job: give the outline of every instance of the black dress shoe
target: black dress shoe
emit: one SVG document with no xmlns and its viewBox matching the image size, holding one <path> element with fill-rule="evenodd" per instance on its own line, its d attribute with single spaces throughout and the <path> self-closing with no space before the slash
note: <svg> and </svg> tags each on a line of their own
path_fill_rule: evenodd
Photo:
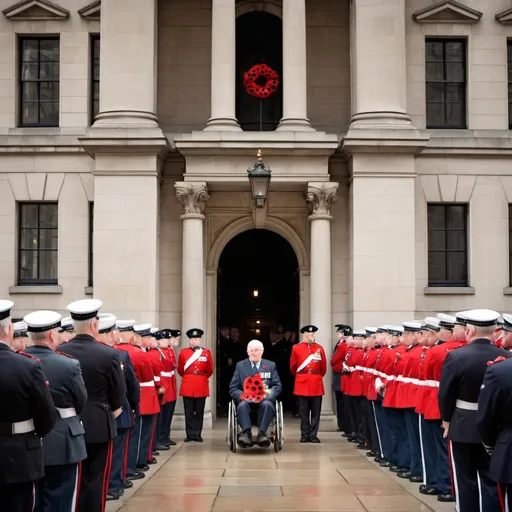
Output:
<svg viewBox="0 0 512 512">
<path fill-rule="evenodd" d="M 196 436 L 196 438 L 194 440 L 197 442 L 203 443 L 203 438 L 200 436 Z"/>
<path fill-rule="evenodd" d="M 156 456 L 160 456 L 160 453 L 159 452 L 155 450 L 155 451 L 152 452 L 152 455 L 156 457 Z"/>
<path fill-rule="evenodd" d="M 391 465 L 389 468 L 390 471 L 394 473 L 398 473 L 399 469 L 399 467 L 395 465 Z"/>
<path fill-rule="evenodd" d="M 419 476 L 413 477 L 415 476 L 412 476 L 409 478 L 410 482 L 415 483 L 419 483 L 423 481 L 423 478 Z"/>
<path fill-rule="evenodd" d="M 168 441 L 169 446 L 176 446 L 176 442 L 172 441 L 174 440 L 169 439 L 169 443 Z"/>
<path fill-rule="evenodd" d="M 153 457 L 149 460 L 148 460 L 147 464 L 151 465 L 156 464 L 157 464 L 158 461 L 157 460 L 155 457 Z"/>
<path fill-rule="evenodd" d="M 428 487 L 425 485 L 420 485 L 419 492 L 422 494 L 427 495 L 434 496 L 439 494 L 436 488 L 432 487 Z"/>
<path fill-rule="evenodd" d="M 376 452 L 372 450 L 368 452 L 365 453 L 366 457 L 377 457 L 379 454 Z"/>
<path fill-rule="evenodd" d="M 317 444 L 321 443 L 321 442 L 319 438 L 315 436 L 315 437 L 310 438 L 309 441 L 311 443 L 313 443 Z"/>
<path fill-rule="evenodd" d="M 396 473 L 399 478 L 405 479 L 409 479 L 411 476 L 411 472 L 409 471 L 400 471 Z"/>
<path fill-rule="evenodd" d="M 106 501 L 108 501 L 119 500 L 120 496 L 121 495 L 116 492 L 118 491 L 112 491 L 107 493 Z"/>
<path fill-rule="evenodd" d="M 166 451 L 170 450 L 170 446 L 161 445 L 157 445 L 157 450 Z"/>
<path fill-rule="evenodd" d="M 257 442 L 258 446 L 262 447 L 263 448 L 268 448 L 270 445 L 270 440 L 266 434 L 265 432 L 261 431 L 258 433 Z"/>
<path fill-rule="evenodd" d="M 450 493 L 444 493 L 437 496 L 437 500 L 441 502 L 455 502 L 456 500 L 456 498 Z"/>
<path fill-rule="evenodd" d="M 240 433 L 237 440 L 238 445 L 243 448 L 247 448 L 252 446 L 253 444 L 252 436 L 251 431 L 247 430 L 247 431 Z"/>
<path fill-rule="evenodd" d="M 144 473 L 140 471 L 137 471 L 133 474 L 127 474 L 126 479 L 128 481 L 137 480 L 145 478 L 145 474 Z"/>
<path fill-rule="evenodd" d="M 349 438 L 350 436 L 350 435 L 346 433 L 344 433 L 340 435 L 342 436 L 340 437 Z"/>
<path fill-rule="evenodd" d="M 193 441 L 193 438 L 189 437 L 186 437 L 184 440 L 185 443 L 188 443 Z"/>
<path fill-rule="evenodd" d="M 125 480 L 124 484 L 123 485 L 123 486 L 125 489 L 132 488 L 134 483 L 129 480 Z"/>
<path fill-rule="evenodd" d="M 379 463 L 380 468 L 381 467 L 390 468 L 392 464 L 390 463 L 392 462 L 386 461 L 384 460 L 383 462 Z"/>
<path fill-rule="evenodd" d="M 150 468 L 149 467 L 147 464 L 142 464 L 144 465 L 137 465 L 136 468 L 137 470 L 147 472 L 145 471 L 149 471 Z"/>
<path fill-rule="evenodd" d="M 309 440 L 307 437 L 302 436 L 300 439 L 301 444 L 302 443 L 306 443 L 310 441 Z"/>
</svg>

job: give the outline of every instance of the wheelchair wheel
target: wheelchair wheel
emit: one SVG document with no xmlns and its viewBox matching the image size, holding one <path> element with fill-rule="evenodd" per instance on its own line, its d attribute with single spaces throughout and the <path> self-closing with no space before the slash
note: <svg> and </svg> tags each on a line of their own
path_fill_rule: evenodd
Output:
<svg viewBox="0 0 512 512">
<path fill-rule="evenodd" d="M 283 442 L 283 411 L 281 402 L 277 402 L 276 407 L 275 423 L 275 427 L 274 448 L 275 452 L 278 452 L 282 450 Z"/>
<path fill-rule="evenodd" d="M 234 402 L 230 402 L 228 406 L 228 432 L 227 436 L 228 446 L 231 452 L 236 453 L 236 418 L 234 406 Z"/>
</svg>

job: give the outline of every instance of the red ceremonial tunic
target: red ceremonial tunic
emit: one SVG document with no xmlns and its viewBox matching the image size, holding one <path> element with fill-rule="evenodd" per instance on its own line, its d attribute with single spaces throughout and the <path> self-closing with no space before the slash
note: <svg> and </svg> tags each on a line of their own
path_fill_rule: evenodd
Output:
<svg viewBox="0 0 512 512">
<path fill-rule="evenodd" d="M 404 408 L 415 408 L 417 403 L 418 395 L 418 375 L 420 360 L 423 353 L 426 347 L 416 345 L 406 352 L 405 365 L 400 379 L 398 383 L 398 399 L 399 401 L 397 407 Z"/>
<path fill-rule="evenodd" d="M 397 384 L 396 380 L 403 368 L 404 364 L 401 359 L 406 350 L 405 345 L 398 345 L 386 352 L 386 357 L 384 366 L 382 371 L 386 376 L 387 381 L 383 404 L 384 407 L 388 407 L 397 408 Z"/>
<path fill-rule="evenodd" d="M 350 389 L 351 383 L 352 374 L 346 363 L 356 349 L 353 347 L 347 347 L 346 351 L 345 356 L 341 362 L 342 371 L 341 380 L 341 389 L 344 394 L 346 394 L 347 389 Z"/>
<path fill-rule="evenodd" d="M 159 350 L 158 348 L 150 348 L 147 353 L 147 357 L 152 367 L 154 375 L 155 384 L 157 388 L 159 387 L 166 388 L 166 384 L 165 380 L 162 380 L 161 376 L 164 366 L 162 361 L 164 358 L 163 354 Z M 158 395 L 161 405 L 165 405 L 165 393 L 162 395 Z"/>
<path fill-rule="evenodd" d="M 345 393 L 348 396 L 358 397 L 363 395 L 363 372 L 361 369 L 365 353 L 363 348 L 355 348 L 351 353 L 346 362 L 346 365 L 351 373 Z"/>
<path fill-rule="evenodd" d="M 140 415 L 151 415 L 160 413 L 160 406 L 156 388 L 159 382 L 155 382 L 155 376 L 147 353 L 140 347 L 123 343 L 116 345 L 115 349 L 127 351 L 133 364 L 135 373 L 140 385 Z"/>
<path fill-rule="evenodd" d="M 343 363 L 345 359 L 348 349 L 347 343 L 344 341 L 338 344 L 336 350 L 331 359 L 331 366 L 333 371 L 339 373 L 343 372 Z"/>
<path fill-rule="evenodd" d="M 166 359 L 163 362 L 164 369 L 161 374 L 161 379 L 167 383 L 165 397 L 165 403 L 173 402 L 177 400 L 177 392 L 176 377 L 175 373 L 176 369 L 176 359 L 175 354 L 173 349 L 169 347 L 161 349 Z"/>
<path fill-rule="evenodd" d="M 315 342 L 310 345 L 306 342 L 302 342 L 293 346 L 290 362 L 290 369 L 292 374 L 295 378 L 294 394 L 298 396 L 320 396 L 324 395 L 323 377 L 326 373 L 327 367 L 326 357 L 323 347 Z M 304 363 L 309 356 L 315 354 L 315 355 L 299 372 L 299 367 Z"/>
<path fill-rule="evenodd" d="M 424 347 L 420 360 L 418 370 L 418 375 L 417 379 L 418 381 L 417 400 L 415 408 L 415 412 L 419 414 L 423 414 L 425 413 L 427 394 L 426 392 L 427 390 L 426 386 L 424 385 L 426 372 L 426 365 L 425 363 L 427 354 L 431 347 Z"/>
<path fill-rule="evenodd" d="M 441 418 L 438 403 L 438 393 L 441 373 L 445 358 L 449 352 L 465 345 L 465 343 L 457 341 L 449 341 L 432 347 L 427 353 L 424 364 L 426 365 L 424 386 L 426 387 L 425 406 L 424 418 L 428 420 L 440 420 Z"/>
<path fill-rule="evenodd" d="M 194 355 L 195 351 L 189 347 L 180 351 L 178 362 L 178 372 L 182 378 L 180 392 L 180 396 L 200 398 L 209 396 L 209 387 L 208 380 L 213 373 L 213 361 L 211 353 L 208 349 L 203 348 L 200 357 L 185 370 L 185 366 L 188 360 Z"/>
<path fill-rule="evenodd" d="M 365 363 L 365 370 L 363 382 L 363 388 L 364 394 L 368 400 L 378 400 L 378 394 L 375 388 L 375 382 L 376 376 L 375 371 L 375 367 L 385 349 L 385 348 L 380 347 L 370 349 Z"/>
</svg>

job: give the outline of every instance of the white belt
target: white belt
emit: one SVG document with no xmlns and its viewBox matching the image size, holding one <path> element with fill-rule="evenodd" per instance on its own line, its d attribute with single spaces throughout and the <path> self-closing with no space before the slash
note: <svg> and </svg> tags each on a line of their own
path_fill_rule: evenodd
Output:
<svg viewBox="0 0 512 512">
<path fill-rule="evenodd" d="M 162 376 L 160 377 L 165 377 L 169 378 L 174 376 L 175 372 L 174 371 L 168 372 L 164 372 L 162 371 L 160 375 Z"/>
<path fill-rule="evenodd" d="M 160 381 L 160 377 L 159 376 L 155 376 L 154 379 L 155 382 L 159 382 Z"/>
<path fill-rule="evenodd" d="M 154 387 L 155 385 L 154 380 L 146 382 L 141 382 L 140 385 L 140 387 Z"/>
<path fill-rule="evenodd" d="M 62 419 L 70 418 L 76 416 L 77 416 L 76 409 L 74 408 L 58 408 L 59 407 L 56 408 L 60 415 Z"/>
<path fill-rule="evenodd" d="M 31 419 L 20 422 L 13 423 L 12 426 L 12 434 L 14 435 L 19 434 L 23 434 L 35 431 L 35 427 L 33 419 L 31 417 Z"/>
<path fill-rule="evenodd" d="M 439 388 L 439 381 L 431 380 L 425 380 L 423 381 L 419 380 L 418 383 L 418 385 L 422 386 Z"/>
<path fill-rule="evenodd" d="M 456 407 L 460 409 L 468 410 L 473 411 L 477 411 L 478 409 L 478 403 L 468 402 L 463 400 L 457 399 L 456 403 Z"/>
</svg>

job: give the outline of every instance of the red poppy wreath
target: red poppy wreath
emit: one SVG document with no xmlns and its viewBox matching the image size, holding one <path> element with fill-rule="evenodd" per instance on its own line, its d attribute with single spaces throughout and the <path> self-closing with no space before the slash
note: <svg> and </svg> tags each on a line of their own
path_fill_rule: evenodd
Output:
<svg viewBox="0 0 512 512">
<path fill-rule="evenodd" d="M 277 91 L 279 86 L 279 75 L 272 68 L 265 64 L 256 64 L 244 73 L 244 85 L 246 92 L 250 95 L 260 99 L 266 99 Z M 265 85 L 259 85 L 257 82 L 262 76 L 266 81 Z"/>
<path fill-rule="evenodd" d="M 241 396 L 241 399 L 245 401 L 252 401 L 258 403 L 262 401 L 265 397 L 266 393 L 266 386 L 258 375 L 245 379 L 243 389 L 244 387 L 244 392 Z"/>
</svg>

